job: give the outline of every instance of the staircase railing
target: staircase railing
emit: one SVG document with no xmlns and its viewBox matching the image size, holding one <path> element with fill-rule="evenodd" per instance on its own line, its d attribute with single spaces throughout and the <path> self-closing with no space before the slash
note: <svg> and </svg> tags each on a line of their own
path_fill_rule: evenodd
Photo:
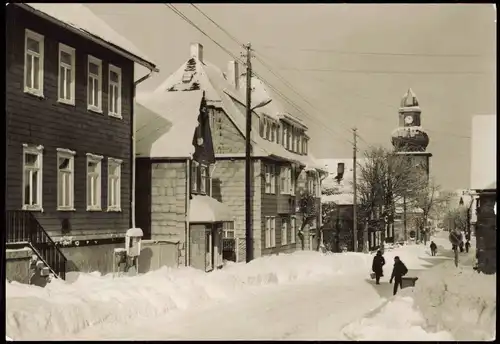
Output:
<svg viewBox="0 0 500 344">
<path fill-rule="evenodd" d="M 54 273 L 58 277 L 65 279 L 67 259 L 51 238 L 40 224 L 34 215 L 30 211 L 8 210 L 6 213 L 6 244 L 28 243 L 34 247 L 35 251 Z"/>
</svg>

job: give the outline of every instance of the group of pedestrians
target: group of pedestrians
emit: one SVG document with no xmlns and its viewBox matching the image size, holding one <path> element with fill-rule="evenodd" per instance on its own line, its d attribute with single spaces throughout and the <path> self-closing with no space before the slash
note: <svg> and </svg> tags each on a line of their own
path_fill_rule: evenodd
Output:
<svg viewBox="0 0 500 344">
<path fill-rule="evenodd" d="M 403 277 L 407 274 L 408 270 L 405 265 L 397 255 L 394 259 L 394 264 L 393 269 L 390 280 L 391 284 L 394 279 L 393 295 L 396 295 L 398 288 L 402 289 L 402 281 Z M 385 264 L 385 259 L 382 254 L 382 253 L 379 249 L 376 255 L 373 260 L 372 266 L 372 270 L 375 276 L 376 284 L 380 284 L 380 278 L 384 276 L 383 273 L 383 267 Z"/>
</svg>

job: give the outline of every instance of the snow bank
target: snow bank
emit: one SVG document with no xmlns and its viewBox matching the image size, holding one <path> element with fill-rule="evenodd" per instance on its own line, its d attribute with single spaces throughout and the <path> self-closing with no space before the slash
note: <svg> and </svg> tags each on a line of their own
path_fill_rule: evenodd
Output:
<svg viewBox="0 0 500 344">
<path fill-rule="evenodd" d="M 422 314 L 414 309 L 413 298 L 405 295 L 408 293 L 406 288 L 400 294 L 390 301 L 387 302 L 374 316 L 361 319 L 343 328 L 342 334 L 350 340 L 398 341 L 452 341 L 453 337 L 448 333 L 444 331 L 434 333 L 428 332 L 423 328 L 426 323 Z"/>
<path fill-rule="evenodd" d="M 445 262 L 428 271 L 422 275 L 415 287 L 415 298 L 418 308 L 426 317 L 429 328 L 448 331 L 453 334 L 456 340 L 474 341 L 491 340 L 495 338 L 496 326 L 496 276 L 479 274 L 469 266 L 460 266 L 456 268 L 452 262 Z"/>
<path fill-rule="evenodd" d="M 372 256 L 359 253 L 325 254 L 308 251 L 301 251 L 297 253 L 263 257 L 246 264 L 242 263 L 232 264 L 223 269 L 208 274 L 191 268 L 181 268 L 177 269 L 165 268 L 142 275 L 131 277 L 113 278 L 109 275 L 101 276 L 97 273 L 79 274 L 77 279 L 70 283 L 59 280 L 54 280 L 44 288 L 16 283 L 6 283 L 6 330 L 9 336 L 17 340 L 28 339 L 61 338 L 95 324 L 106 322 L 114 323 L 121 322 L 137 317 L 153 317 L 173 311 L 196 307 L 204 302 L 236 297 L 243 292 L 258 286 L 306 281 L 343 275 L 366 274 L 371 264 Z"/>
</svg>

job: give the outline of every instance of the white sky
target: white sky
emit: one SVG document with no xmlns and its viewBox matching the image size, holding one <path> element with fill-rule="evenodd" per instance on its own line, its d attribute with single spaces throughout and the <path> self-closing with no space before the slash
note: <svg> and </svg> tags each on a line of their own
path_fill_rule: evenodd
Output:
<svg viewBox="0 0 500 344">
<path fill-rule="evenodd" d="M 276 72 L 283 76 L 314 108 L 305 102 L 254 59 L 254 69 L 305 110 L 309 116 L 298 115 L 309 125 L 312 138 L 311 150 L 319 158 L 345 158 L 351 155 L 349 128 L 356 125 L 361 136 L 360 148 L 365 149 L 368 143 L 390 145 L 390 134 L 398 123 L 397 110 L 401 97 L 410 86 L 415 91 L 421 103 L 423 127 L 429 130 L 431 141 L 428 150 L 434 154 L 431 163 L 431 172 L 445 188 L 454 189 L 468 187 L 470 178 L 471 117 L 477 114 L 496 114 L 496 10 L 489 4 L 354 4 L 199 4 L 200 8 L 226 30 L 243 42 L 251 42 L 257 53 Z M 162 4 L 91 4 L 90 8 L 157 62 L 161 70 L 161 74 L 143 84 L 144 89 L 154 88 L 179 67 L 189 56 L 189 42 L 197 41 L 204 44 L 204 58 L 224 69 L 230 57 L 212 42 Z M 241 48 L 188 4 L 174 4 L 191 20 L 239 58 Z M 421 55 L 402 56 L 393 53 Z M 380 54 L 359 54 L 360 51 Z M 456 56 L 466 54 L 475 56 Z"/>
</svg>

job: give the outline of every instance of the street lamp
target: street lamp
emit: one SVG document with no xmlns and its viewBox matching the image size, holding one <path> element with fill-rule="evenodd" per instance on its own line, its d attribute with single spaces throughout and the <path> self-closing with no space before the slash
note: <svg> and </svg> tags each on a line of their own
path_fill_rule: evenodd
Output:
<svg viewBox="0 0 500 344">
<path fill-rule="evenodd" d="M 250 262 L 253 258 L 253 234 L 251 210 L 252 205 L 251 196 L 251 171 L 252 167 L 251 154 L 251 139 L 252 113 L 255 109 L 263 107 L 270 103 L 273 99 L 269 98 L 264 100 L 251 108 L 251 91 L 248 86 L 250 85 L 250 74 L 247 75 L 247 88 L 246 121 L 246 134 L 245 171 L 245 231 L 246 253 L 246 263 Z"/>
<path fill-rule="evenodd" d="M 252 106 L 251 111 L 254 111 L 255 109 L 263 107 L 267 105 L 273 101 L 271 100 L 273 99 L 269 98 L 267 99 L 266 99 L 262 101 L 253 107 Z"/>
</svg>

